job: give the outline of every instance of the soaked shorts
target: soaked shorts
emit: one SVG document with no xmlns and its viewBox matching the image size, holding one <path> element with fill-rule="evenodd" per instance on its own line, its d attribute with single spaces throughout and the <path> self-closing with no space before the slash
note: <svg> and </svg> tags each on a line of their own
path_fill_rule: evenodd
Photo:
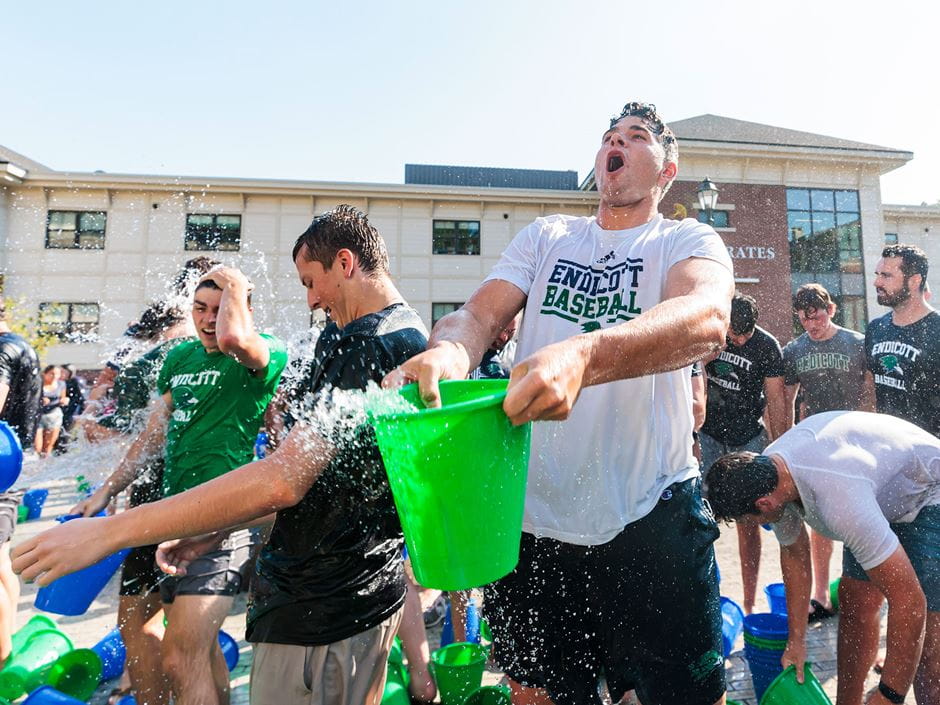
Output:
<svg viewBox="0 0 940 705">
<path fill-rule="evenodd" d="M 155 557 L 157 546 L 151 545 L 131 549 L 124 561 L 122 567 L 121 580 L 119 594 L 123 596 L 145 596 L 157 592 L 159 586 L 167 576 L 156 565 Z"/>
<path fill-rule="evenodd" d="M 614 702 L 634 687 L 643 705 L 712 705 L 725 691 L 724 659 L 722 655 L 720 606 L 713 545 L 720 531 L 700 494 L 699 478 L 670 485 L 650 514 L 628 525 L 610 542 L 596 546 L 579 546 L 523 533 L 519 565 L 510 575 L 485 588 L 484 612 L 494 636 L 493 658 L 507 675 L 524 686 L 546 688 L 555 702 L 574 705 L 601 704 L 596 685 L 603 674 Z"/>
<path fill-rule="evenodd" d="M 11 539 L 14 533 L 18 515 L 18 508 L 23 494 L 20 490 L 16 492 L 6 492 L 0 493 L 0 546 Z"/>
<path fill-rule="evenodd" d="M 63 424 L 63 413 L 61 407 L 58 407 L 47 413 L 40 414 L 37 425 L 38 428 L 44 430 L 53 430 L 61 428 Z"/>
<path fill-rule="evenodd" d="M 932 505 L 922 508 L 913 522 L 905 523 L 891 523 L 890 527 L 898 537 L 912 565 L 925 595 L 928 611 L 940 612 L 940 505 Z M 849 549 L 843 547 L 843 575 L 857 580 L 868 581 L 868 576 Z"/>
<path fill-rule="evenodd" d="M 220 549 L 209 552 L 191 562 L 187 568 L 187 574 L 181 577 L 167 577 L 158 585 L 163 603 L 172 603 L 176 597 L 182 595 L 233 596 L 238 593 L 242 580 L 242 568 L 249 562 L 253 544 L 250 530 L 244 529 L 232 533 L 225 541 Z"/>
</svg>

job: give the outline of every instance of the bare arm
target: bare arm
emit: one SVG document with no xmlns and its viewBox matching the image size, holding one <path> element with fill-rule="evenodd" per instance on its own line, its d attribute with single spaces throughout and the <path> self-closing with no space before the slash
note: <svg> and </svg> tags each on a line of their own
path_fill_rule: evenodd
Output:
<svg viewBox="0 0 940 705">
<path fill-rule="evenodd" d="M 767 414 L 770 424 L 769 432 L 770 440 L 775 440 L 793 425 L 793 406 L 787 402 L 787 395 L 783 376 L 777 377 L 767 377 L 764 381 L 765 394 L 767 399 Z"/>
<path fill-rule="evenodd" d="M 866 571 L 871 580 L 888 599 L 887 649 L 881 679 L 887 685 L 899 693 L 906 693 L 910 688 L 920 660 L 925 631 L 926 617 L 926 598 L 908 557 L 900 545 L 884 563 Z"/>
<path fill-rule="evenodd" d="M 76 571 L 122 548 L 145 545 L 182 537 L 201 535 L 244 524 L 291 506 L 300 501 L 332 458 L 334 447 L 305 427 L 294 428 L 279 448 L 267 458 L 248 464 L 180 494 L 156 502 L 143 505 L 111 517 L 71 521 L 67 526 L 57 527 L 21 543 L 14 552 L 14 570 L 28 580 L 42 576 L 36 581 L 43 586 L 60 576 Z"/>
<path fill-rule="evenodd" d="M 162 451 L 165 441 L 167 424 L 173 408 L 172 398 L 169 392 L 151 403 L 150 411 L 145 429 L 133 442 L 115 471 L 108 478 L 93 494 L 73 507 L 71 513 L 92 517 L 108 505 L 112 499 L 129 486 L 149 460 Z"/>
<path fill-rule="evenodd" d="M 248 298 L 251 291 L 251 286 L 246 277 L 238 269 L 225 268 L 208 273 L 203 279 L 211 279 L 223 289 L 216 326 L 216 335 L 220 350 L 251 370 L 263 370 L 268 364 L 270 357 L 268 346 L 255 329 Z"/>
<path fill-rule="evenodd" d="M 785 384 L 785 389 L 786 407 L 787 411 L 791 416 L 791 426 L 794 419 L 795 402 L 800 388 L 799 382 L 792 384 Z M 803 413 L 799 414 L 799 418 L 803 418 Z"/>
<path fill-rule="evenodd" d="M 806 630 L 807 626 L 806 607 L 809 603 L 811 591 L 812 570 L 809 537 L 805 525 L 801 525 L 799 538 L 790 546 L 781 546 L 780 556 L 783 579 L 785 585 L 788 620 L 788 634 L 787 645 L 781 661 L 784 668 L 793 663 L 796 669 L 798 681 L 803 682 L 804 664 L 806 660 Z"/>
<path fill-rule="evenodd" d="M 559 420 L 567 418 L 582 388 L 607 382 L 673 370 L 713 354 L 725 344 L 733 282 L 731 273 L 723 266 L 711 260 L 693 258 L 677 263 L 670 268 L 665 284 L 663 301 L 634 319 L 613 327 L 575 336 L 543 348 L 528 358 L 516 363 L 503 409 L 515 424 L 538 419 Z"/>
<path fill-rule="evenodd" d="M 866 371 L 864 375 L 863 383 L 860 395 L 859 411 L 876 412 L 876 400 L 873 375 L 870 371 Z"/>
<path fill-rule="evenodd" d="M 465 379 L 471 369 L 477 365 L 495 337 L 525 305 L 526 295 L 515 285 L 499 279 L 483 283 L 459 310 L 442 318 L 433 329 L 426 351 L 412 358 L 384 378 L 383 386 L 389 387 L 418 381 L 424 403 L 433 407 L 440 406 L 438 381 L 444 379 Z"/>
</svg>

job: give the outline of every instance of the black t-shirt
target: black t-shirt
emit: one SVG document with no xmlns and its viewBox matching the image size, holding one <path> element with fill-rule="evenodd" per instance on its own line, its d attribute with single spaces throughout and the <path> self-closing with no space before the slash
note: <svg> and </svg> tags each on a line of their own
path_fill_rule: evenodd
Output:
<svg viewBox="0 0 940 705">
<path fill-rule="evenodd" d="M 730 445 L 743 445 L 759 434 L 762 428 L 761 418 L 765 407 L 764 380 L 769 377 L 782 377 L 784 373 L 782 351 L 779 343 L 772 335 L 760 327 L 756 327 L 754 333 L 744 345 L 739 347 L 729 343 L 716 359 L 706 365 L 708 379 L 706 419 L 701 431 L 722 443 Z"/>
<path fill-rule="evenodd" d="M 933 311 L 917 321 L 905 326 L 894 325 L 891 312 L 869 323 L 865 338 L 865 348 L 868 367 L 874 376 L 877 411 L 902 418 L 940 437 L 940 312 Z"/>
<path fill-rule="evenodd" d="M 37 354 L 30 344 L 20 336 L 11 332 L 0 334 L 0 381 L 10 387 L 0 415 L 0 419 L 8 423 L 16 432 L 24 448 L 30 447 L 33 439 L 42 395 L 42 381 Z"/>
<path fill-rule="evenodd" d="M 332 461 L 299 504 L 278 513 L 270 538 L 258 559 L 248 616 L 247 637 L 248 641 L 309 646 L 333 643 L 372 628 L 389 617 L 403 604 L 405 593 L 401 529 L 372 427 L 362 425 L 354 442 L 340 445 Z M 404 304 L 396 304 L 353 321 L 341 330 L 331 322 L 320 336 L 305 385 L 312 404 L 323 403 L 334 390 L 364 390 L 370 381 L 379 383 L 385 374 L 426 348 L 427 332 L 417 314 Z"/>
</svg>

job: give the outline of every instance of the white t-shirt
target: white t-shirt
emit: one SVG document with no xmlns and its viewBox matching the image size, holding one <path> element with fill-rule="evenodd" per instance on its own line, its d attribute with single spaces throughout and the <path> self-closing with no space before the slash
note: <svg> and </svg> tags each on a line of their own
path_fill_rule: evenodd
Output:
<svg viewBox="0 0 940 705">
<path fill-rule="evenodd" d="M 790 545 L 797 539 L 804 520 L 817 532 L 844 543 L 866 571 L 883 563 L 898 548 L 899 540 L 888 524 L 912 522 L 923 507 L 940 503 L 940 439 L 908 422 L 893 416 L 863 412 L 834 411 L 813 415 L 790 430 L 766 448 L 765 455 L 777 455 L 785 461 L 800 494 L 803 512 L 793 503 L 788 504 L 784 516 L 772 527 L 781 544 Z"/>
<path fill-rule="evenodd" d="M 628 524 L 647 515 L 669 484 L 696 476 L 698 468 L 691 449 L 692 417 L 689 368 L 584 388 L 568 420 L 561 422 L 539 422 L 533 425 L 524 531 L 579 545 L 597 545 L 609 541 Z M 708 226 L 693 220 L 669 221 L 658 215 L 644 226 L 618 231 L 602 230 L 593 218 L 556 215 L 538 219 L 516 235 L 486 280 L 506 280 L 519 288 L 528 296 L 515 359 L 517 363 L 544 346 L 597 328 L 609 328 L 628 321 L 662 301 L 667 272 L 673 264 L 693 257 L 714 260 L 732 270 L 731 261 L 719 236 Z"/>
</svg>

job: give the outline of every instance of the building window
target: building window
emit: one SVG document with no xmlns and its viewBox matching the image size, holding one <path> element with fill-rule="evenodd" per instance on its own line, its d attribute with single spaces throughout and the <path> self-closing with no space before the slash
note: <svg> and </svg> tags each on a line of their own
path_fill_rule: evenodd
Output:
<svg viewBox="0 0 940 705">
<path fill-rule="evenodd" d="M 45 248 L 50 249 L 104 249 L 105 235 L 107 213 L 99 211 L 48 211 Z"/>
<path fill-rule="evenodd" d="M 440 303 L 432 303 L 432 328 L 442 318 L 460 308 L 464 304 L 453 302 L 442 302 Z"/>
<path fill-rule="evenodd" d="M 886 232 L 884 237 L 884 241 L 886 245 L 897 244 L 898 242 L 898 233 L 892 233 Z"/>
<path fill-rule="evenodd" d="M 811 189 L 787 188 L 788 236 L 790 250 L 792 287 L 794 291 L 803 284 L 813 282 L 823 285 L 833 297 L 838 306 L 835 322 L 863 332 L 866 320 L 861 226 L 858 192 L 853 190 Z"/>
<path fill-rule="evenodd" d="M 77 343 L 93 341 L 97 340 L 100 312 L 99 303 L 76 303 L 44 302 L 39 305 L 38 327 L 40 333 L 56 336 L 61 341 Z"/>
<path fill-rule="evenodd" d="M 433 254 L 480 255 L 480 221 L 444 220 L 433 220 Z"/>
<path fill-rule="evenodd" d="M 716 228 L 730 228 L 729 211 L 715 210 L 712 213 L 712 226 Z M 698 221 L 704 223 L 708 223 L 708 215 L 706 211 L 699 210 L 697 217 Z"/>
<path fill-rule="evenodd" d="M 205 214 L 188 214 L 186 223 L 185 250 L 212 250 L 235 251 L 240 250 L 241 215 Z"/>
</svg>

